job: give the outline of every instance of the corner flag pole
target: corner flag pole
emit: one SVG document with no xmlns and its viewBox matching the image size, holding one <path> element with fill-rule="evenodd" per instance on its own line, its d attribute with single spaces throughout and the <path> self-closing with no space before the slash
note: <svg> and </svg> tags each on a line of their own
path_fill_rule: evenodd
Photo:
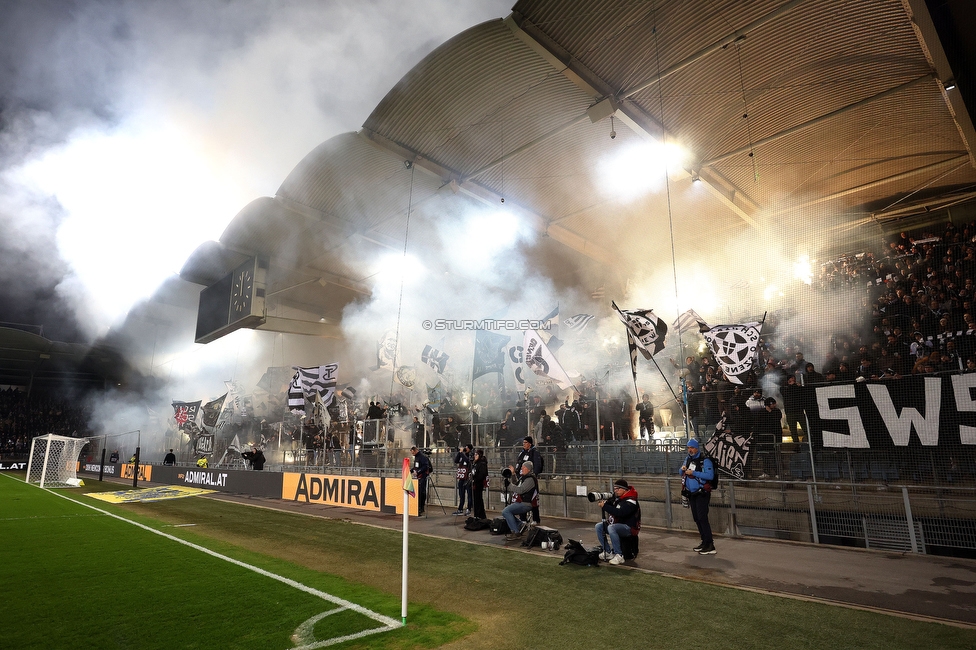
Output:
<svg viewBox="0 0 976 650">
<path fill-rule="evenodd" d="M 411 473 L 411 465 L 409 457 L 403 459 L 402 471 L 403 483 L 403 528 L 402 551 L 402 580 L 401 603 L 401 615 L 403 627 L 406 625 L 407 615 L 408 591 L 408 543 L 409 521 L 409 501 L 414 488 Z"/>
</svg>

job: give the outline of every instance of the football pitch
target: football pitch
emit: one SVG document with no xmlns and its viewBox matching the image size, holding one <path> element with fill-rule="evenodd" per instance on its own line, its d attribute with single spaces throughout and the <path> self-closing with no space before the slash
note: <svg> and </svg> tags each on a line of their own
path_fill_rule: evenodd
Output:
<svg viewBox="0 0 976 650">
<path fill-rule="evenodd" d="M 716 648 L 976 648 L 976 631 L 727 588 L 612 567 L 558 566 L 558 557 L 416 535 L 411 537 L 410 605 L 406 627 L 400 625 L 400 532 L 199 497 L 115 506 L 84 495 L 89 492 L 123 490 L 119 484 L 91 484 L 75 489 L 47 491 L 23 483 L 23 475 L 0 475 L 0 556 L 4 572 L 0 587 L 3 616 L 2 647 L 19 648 L 448 648 L 597 648 L 608 647 L 686 648 L 701 645 Z"/>
</svg>

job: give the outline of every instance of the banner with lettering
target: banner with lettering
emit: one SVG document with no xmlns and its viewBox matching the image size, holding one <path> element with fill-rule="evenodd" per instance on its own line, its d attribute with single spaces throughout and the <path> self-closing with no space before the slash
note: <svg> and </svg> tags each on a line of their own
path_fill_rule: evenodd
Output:
<svg viewBox="0 0 976 650">
<path fill-rule="evenodd" d="M 976 452 L 976 372 L 944 376 L 915 376 L 898 379 L 834 384 L 804 388 L 807 419 L 814 448 L 834 449 L 963 448 Z"/>
</svg>

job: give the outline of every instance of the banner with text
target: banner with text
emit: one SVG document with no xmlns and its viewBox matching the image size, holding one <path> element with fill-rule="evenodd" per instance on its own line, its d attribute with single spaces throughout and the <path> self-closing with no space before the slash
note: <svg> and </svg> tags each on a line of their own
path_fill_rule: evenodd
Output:
<svg viewBox="0 0 976 650">
<path fill-rule="evenodd" d="M 402 496 L 403 485 L 400 478 L 392 478 L 353 476 L 340 476 L 303 473 L 285 473 L 283 477 L 281 498 L 286 500 L 339 506 L 359 509 L 402 514 Z M 410 515 L 417 515 L 417 502 L 415 498 L 410 500 Z"/>
<path fill-rule="evenodd" d="M 835 384 L 805 388 L 805 408 L 814 447 L 827 449 L 958 448 L 966 448 L 976 451 L 976 372 L 946 376 L 927 376 L 878 381 Z"/>
</svg>

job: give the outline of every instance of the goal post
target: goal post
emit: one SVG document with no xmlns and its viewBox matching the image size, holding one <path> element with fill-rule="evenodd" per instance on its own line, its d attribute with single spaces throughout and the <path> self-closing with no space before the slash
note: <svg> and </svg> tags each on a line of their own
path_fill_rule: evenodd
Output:
<svg viewBox="0 0 976 650">
<path fill-rule="evenodd" d="M 75 487 L 80 485 L 77 475 L 77 465 L 80 452 L 88 442 L 88 438 L 73 438 L 48 434 L 49 435 L 35 437 L 32 442 L 27 474 L 27 482 L 44 488 Z"/>
</svg>

